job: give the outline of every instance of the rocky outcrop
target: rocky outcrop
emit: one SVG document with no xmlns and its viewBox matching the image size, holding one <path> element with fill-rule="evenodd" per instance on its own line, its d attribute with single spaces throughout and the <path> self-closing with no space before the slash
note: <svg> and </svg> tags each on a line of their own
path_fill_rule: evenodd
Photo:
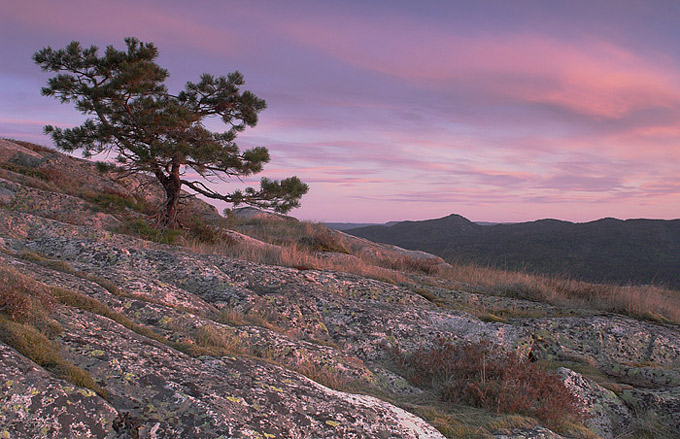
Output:
<svg viewBox="0 0 680 439">
<path fill-rule="evenodd" d="M 613 391 L 606 389 L 594 382 L 567 368 L 561 368 L 557 371 L 569 389 L 577 398 L 579 402 L 587 411 L 586 425 L 594 432 L 605 438 L 615 438 L 619 433 L 628 429 L 632 421 L 633 415 L 631 411 L 625 404 Z"/>
<path fill-rule="evenodd" d="M 112 424 L 118 415 L 117 410 L 106 401 L 90 390 L 77 387 L 55 377 L 4 344 L 0 342 L 0 437 L 13 438 L 69 438 L 106 437 L 111 430 Z"/>
<path fill-rule="evenodd" d="M 390 283 L 345 272 L 266 265 L 191 248 L 162 245 L 120 233 L 116 226 L 124 220 L 113 212 L 100 212 L 89 199 L 64 192 L 27 171 L 48 163 L 67 163 L 75 177 L 107 179 L 77 160 L 0 144 L 0 160 L 19 161 L 24 168 L 6 165 L 0 184 L 0 264 L 44 285 L 61 288 L 82 299 L 55 304 L 51 315 L 62 329 L 54 339 L 64 360 L 87 371 L 105 392 L 105 398 L 38 366 L 8 345 L 0 342 L 0 437 L 222 438 L 443 438 L 442 433 L 408 410 L 422 414 L 451 437 L 455 437 L 426 406 L 433 395 L 408 383 L 393 361 L 393 351 L 411 352 L 438 341 L 463 342 L 486 340 L 558 369 L 560 375 L 589 415 L 585 422 L 594 435 L 606 438 L 627 437 L 639 413 L 651 411 L 676 423 L 680 412 L 680 331 L 674 326 L 584 310 L 565 309 L 535 302 L 442 288 L 435 279 L 409 274 L 401 284 Z M 476 428 L 484 437 L 557 439 L 563 437 L 543 427 L 495 427 L 492 423 Z M 437 261 L 434 257 L 368 243 L 358 238 L 345 238 L 352 257 L 361 253 Z M 510 310 L 516 315 L 499 321 L 478 318 L 474 308 Z M 243 245 L 275 247 L 229 230 L 220 232 Z M 109 181 L 91 187 L 115 187 L 124 196 L 131 186 Z M 197 210 L 208 217 L 216 212 L 206 206 Z M 56 215 L 63 207 L 71 216 Z"/>
</svg>

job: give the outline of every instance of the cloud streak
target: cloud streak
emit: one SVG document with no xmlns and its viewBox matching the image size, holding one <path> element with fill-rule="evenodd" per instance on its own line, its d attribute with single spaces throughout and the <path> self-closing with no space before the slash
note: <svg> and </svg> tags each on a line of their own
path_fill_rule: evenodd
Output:
<svg viewBox="0 0 680 439">
<path fill-rule="evenodd" d="M 600 4 L 587 10 L 579 4 L 564 5 L 560 16 L 544 5 L 521 1 L 512 7 L 522 14 L 501 13 L 505 6 L 489 2 L 431 5 L 414 8 L 403 2 L 361 2 L 323 3 L 301 0 L 287 2 L 255 1 L 237 5 L 214 0 L 203 2 L 199 8 L 176 1 L 69 2 L 68 7 L 44 0 L 0 4 L 0 49 L 8 62 L 0 66 L 0 134 L 47 142 L 40 132 L 46 122 L 69 127 L 84 119 L 73 110 L 37 96 L 46 76 L 30 63 L 30 53 L 45 45 L 62 46 L 74 38 L 89 43 L 122 45 L 122 37 L 133 34 L 157 43 L 161 53 L 159 62 L 170 69 L 172 90 L 205 71 L 224 74 L 237 67 L 245 73 L 248 88 L 269 101 L 257 128 L 245 132 L 238 142 L 243 147 L 268 146 L 273 160 L 263 174 L 276 179 L 296 174 L 313 186 L 297 215 L 318 220 L 379 221 L 406 218 L 419 219 L 457 213 L 479 220 L 529 220 L 547 216 L 583 221 L 605 216 L 674 218 L 680 216 L 680 56 L 674 46 L 680 34 L 664 8 L 645 5 Z M 239 185 L 220 182 L 224 189 Z M 225 129 L 214 121 L 210 129 Z M 260 177 L 243 181 L 255 184 Z"/>
</svg>

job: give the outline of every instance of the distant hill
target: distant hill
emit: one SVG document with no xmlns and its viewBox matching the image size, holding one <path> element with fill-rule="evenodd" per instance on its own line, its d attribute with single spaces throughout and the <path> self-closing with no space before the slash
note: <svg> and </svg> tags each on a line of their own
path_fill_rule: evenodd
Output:
<svg viewBox="0 0 680 439">
<path fill-rule="evenodd" d="M 396 245 L 409 249 L 423 250 L 440 256 L 450 262 L 473 263 L 508 269 L 559 275 L 587 281 L 644 284 L 655 283 L 680 289 L 680 220 L 652 220 L 648 219 L 622 220 L 608 218 L 586 223 L 574 223 L 550 219 L 522 223 L 487 225 L 474 223 L 459 215 L 451 215 L 443 218 L 423 221 L 405 221 L 390 226 L 372 226 L 349 230 L 348 233 L 374 241 Z"/>
<path fill-rule="evenodd" d="M 390 227 L 403 221 L 391 221 L 384 223 L 362 223 L 340 222 L 326 222 L 322 224 L 327 227 L 336 230 L 341 231 L 345 231 L 353 229 L 374 226 L 383 226 Z M 503 223 L 491 222 L 477 222 L 475 223 L 484 226 L 501 224 Z"/>
<path fill-rule="evenodd" d="M 337 222 L 328 222 L 324 223 L 325 226 L 332 229 L 340 231 L 345 231 L 357 228 L 360 228 L 372 226 L 384 226 L 389 227 L 395 224 L 399 223 L 399 221 L 392 221 L 385 223 L 381 224 L 377 223 L 359 223 Z"/>
<path fill-rule="evenodd" d="M 357 223 L 335 222 L 327 222 L 323 224 L 329 228 L 340 231 L 344 231 L 352 229 L 372 226 L 380 224 L 372 223 Z"/>
</svg>

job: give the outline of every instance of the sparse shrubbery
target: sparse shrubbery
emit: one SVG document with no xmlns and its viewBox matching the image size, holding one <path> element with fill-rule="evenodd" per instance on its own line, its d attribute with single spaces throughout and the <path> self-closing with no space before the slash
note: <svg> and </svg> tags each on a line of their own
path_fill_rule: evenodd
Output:
<svg viewBox="0 0 680 439">
<path fill-rule="evenodd" d="M 143 239 L 163 244 L 176 245 L 188 247 L 193 247 L 216 246 L 227 247 L 234 244 L 233 239 L 219 228 L 195 218 L 190 220 L 180 228 L 173 228 L 160 226 L 154 223 L 147 218 L 139 217 L 125 220 L 119 232 L 121 232 L 139 237 Z"/>
<path fill-rule="evenodd" d="M 264 242 L 287 247 L 296 247 L 302 250 L 326 252 L 349 253 L 338 234 L 319 223 L 304 221 L 298 221 L 292 218 L 271 219 L 266 217 L 245 219 L 229 218 L 228 226 L 233 229 Z"/>
<path fill-rule="evenodd" d="M 46 167 L 38 169 L 43 179 L 53 184 L 65 193 L 75 196 L 80 196 L 83 190 L 82 182 L 74 175 L 64 170 L 54 167 Z"/>
<path fill-rule="evenodd" d="M 0 340 L 15 349 L 20 353 L 33 361 L 76 385 L 88 388 L 106 398 L 106 392 L 94 380 L 88 372 L 74 365 L 63 359 L 60 353 L 58 343 L 49 339 L 60 333 L 62 329 L 58 323 L 49 317 L 49 312 L 53 306 L 55 301 L 49 288 L 27 277 L 10 267 L 0 267 Z"/>
<path fill-rule="evenodd" d="M 255 220 L 245 220 L 235 225 L 232 221 L 231 227 L 243 234 L 273 244 L 267 245 L 237 240 L 228 235 L 217 235 L 218 239 L 214 241 L 191 239 L 191 231 L 187 231 L 183 236 L 190 238 L 182 243 L 195 252 L 222 255 L 265 264 L 291 267 L 301 270 L 313 269 L 320 270 L 332 270 L 350 273 L 372 278 L 395 284 L 408 281 L 405 275 L 392 269 L 382 267 L 366 262 L 359 258 L 348 255 L 335 255 L 341 258 L 326 257 L 318 250 L 312 250 L 299 243 L 298 239 L 306 235 L 300 233 L 300 226 L 296 226 L 292 229 L 284 221 L 268 220 L 272 223 L 267 225 L 267 220 L 256 220 L 262 223 L 253 228 L 248 228 L 248 224 L 256 224 Z M 287 241 L 272 239 L 277 236 L 288 237 Z M 266 229 L 272 231 L 269 239 L 264 239 L 267 235 Z M 321 225 L 315 225 L 311 227 L 324 227 Z M 342 245 L 342 241 L 338 239 L 338 244 Z M 279 241 L 279 246 L 273 243 Z M 308 227 L 301 223 L 303 227 Z M 336 253 L 346 253 L 346 251 Z"/>
<path fill-rule="evenodd" d="M 96 170 L 102 174 L 105 174 L 109 172 L 113 171 L 117 169 L 117 166 L 113 163 L 100 161 L 96 161 L 95 166 Z"/>
<path fill-rule="evenodd" d="M 46 180 L 45 176 L 39 169 L 32 167 L 25 166 L 14 163 L 8 162 L 0 162 L 0 167 L 12 172 L 30 177 L 37 178 L 41 180 Z"/>
<path fill-rule="evenodd" d="M 155 227 L 143 218 L 138 218 L 134 220 L 129 220 L 124 223 L 121 232 L 136 235 L 144 239 L 164 244 L 174 244 L 182 233 L 182 229 Z"/>
<path fill-rule="evenodd" d="M 434 346 L 420 349 L 412 354 L 396 352 L 395 358 L 412 383 L 422 388 L 433 388 L 442 400 L 457 404 L 464 404 L 505 413 L 516 413 L 536 417 L 552 428 L 559 427 L 566 421 L 580 423 L 584 416 L 578 406 L 574 397 L 556 376 L 514 352 L 508 352 L 488 342 L 454 344 L 439 340 Z"/>
<path fill-rule="evenodd" d="M 227 244 L 231 243 L 232 239 L 223 232 L 221 228 L 211 225 L 198 218 L 193 218 L 184 225 L 184 232 L 183 234 L 186 240 L 199 242 L 205 244 L 216 244 L 220 243 Z"/>
<path fill-rule="evenodd" d="M 52 307 L 54 302 L 46 287 L 21 274 L 11 267 L 4 266 L 0 266 L 0 313 L 4 314 L 11 319 L 20 322 L 29 322 L 34 323 L 48 319 L 48 312 Z"/>
<path fill-rule="evenodd" d="M 85 198 L 107 210 L 112 211 L 118 211 L 128 209 L 139 212 L 145 212 L 147 208 L 146 204 L 142 198 L 123 193 L 106 187 L 102 192 L 96 193 L 86 197 Z"/>
</svg>

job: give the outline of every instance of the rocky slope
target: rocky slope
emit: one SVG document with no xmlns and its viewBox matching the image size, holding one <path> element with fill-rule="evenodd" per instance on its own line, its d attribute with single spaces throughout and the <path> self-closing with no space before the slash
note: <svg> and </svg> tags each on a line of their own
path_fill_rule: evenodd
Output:
<svg viewBox="0 0 680 439">
<path fill-rule="evenodd" d="M 680 332 L 677 326 L 543 304 L 444 288 L 435 278 L 406 273 L 404 282 L 391 283 L 340 271 L 291 268 L 251 262 L 200 248 L 158 244 L 122 232 L 144 216 L 131 205 L 111 206 L 120 199 L 135 200 L 128 194 L 140 184 L 114 181 L 90 163 L 45 150 L 0 140 L 0 269 L 8 286 L 10 281 L 51 292 L 50 325 L 60 328 L 48 334 L 63 361 L 91 374 L 95 384 L 82 386 L 52 363 L 38 364 L 35 351 L 21 351 L 21 340 L 8 334 L 17 317 L 10 314 L 15 287 L 0 288 L 0 322 L 5 333 L 0 341 L 0 438 L 432 438 L 455 437 L 508 438 L 563 438 L 532 420 L 458 406 L 447 408 L 432 400 L 430 391 L 412 386 L 394 361 L 394 348 L 409 353 L 442 339 L 456 343 L 485 340 L 552 366 L 588 413 L 583 419 L 590 432 L 564 429 L 564 437 L 631 437 L 646 424 L 657 422 L 656 432 L 680 429 Z M 350 254 L 330 254 L 330 258 L 390 257 L 429 258 L 437 264 L 442 260 L 341 235 Z M 504 322 L 484 321 L 467 311 L 472 303 L 516 312 Z M 207 220 L 218 217 L 215 210 L 194 199 L 186 210 Z M 41 327 L 37 319 L 24 318 L 22 327 Z M 153 190 L 141 185 L 147 192 L 139 197 L 153 199 Z M 239 234 L 220 231 L 232 239 Z"/>
</svg>

